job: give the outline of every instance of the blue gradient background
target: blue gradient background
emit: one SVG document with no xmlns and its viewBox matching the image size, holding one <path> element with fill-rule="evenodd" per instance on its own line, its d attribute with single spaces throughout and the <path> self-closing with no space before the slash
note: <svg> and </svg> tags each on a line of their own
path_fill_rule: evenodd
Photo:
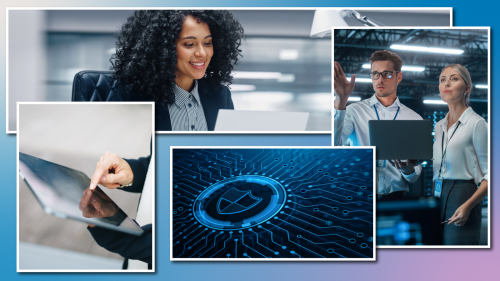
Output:
<svg viewBox="0 0 500 281">
<path fill-rule="evenodd" d="M 267 145 L 298 146 L 331 145 L 330 136 L 324 135 L 276 136 L 272 135 L 202 136 L 183 136 L 163 135 L 157 136 L 156 235 L 156 273 L 152 274 L 66 274 L 50 274 L 16 273 L 16 136 L 1 133 L 0 138 L 0 171 L 3 182 L 0 206 L 3 216 L 1 238 L 3 242 L 0 260 L 1 280 L 66 280 L 70 278 L 77 280 L 105 280 L 113 278 L 124 280 L 144 279 L 173 280 L 270 280 L 274 279 L 283 280 L 402 280 L 409 281 L 425 279 L 430 280 L 465 280 L 469 279 L 486 280 L 499 280 L 500 248 L 495 247 L 496 238 L 500 236 L 500 217 L 495 216 L 499 211 L 500 194 L 493 189 L 497 174 L 500 170 L 498 165 L 499 153 L 492 141 L 491 193 L 492 211 L 492 249 L 382 249 L 377 252 L 377 262 L 173 262 L 169 261 L 169 145 L 182 145 L 244 146 Z M 500 28 L 498 18 L 499 4 L 465 0 L 449 1 L 422 0 L 418 1 L 382 1 L 362 0 L 358 1 L 318 0 L 309 0 L 306 4 L 313 7 L 373 7 L 381 5 L 396 7 L 454 7 L 454 26 L 491 26 L 492 46 L 496 47 L 499 42 L 495 35 L 496 28 Z M 2 1 L 2 11 L 7 7 L 56 7 L 60 6 L 67 7 L 164 7 L 168 6 L 217 7 L 305 7 L 305 0 L 259 0 L 227 1 L 223 0 L 201 1 L 144 0 L 140 1 L 95 1 L 91 0 L 67 1 L 9 1 Z M 0 106 L 2 110 L 0 122 L 5 125 L 5 108 L 6 70 L 3 66 L 0 70 Z M 6 66 L 5 11 L 0 22 L 0 65 Z M 500 129 L 499 116 L 492 110 L 491 125 L 492 131 L 492 140 L 497 140 Z M 493 68 L 500 63 L 493 47 L 491 81 L 500 80 Z M 495 85 L 491 84 L 492 109 L 499 106 L 499 99 L 495 97 Z"/>
</svg>

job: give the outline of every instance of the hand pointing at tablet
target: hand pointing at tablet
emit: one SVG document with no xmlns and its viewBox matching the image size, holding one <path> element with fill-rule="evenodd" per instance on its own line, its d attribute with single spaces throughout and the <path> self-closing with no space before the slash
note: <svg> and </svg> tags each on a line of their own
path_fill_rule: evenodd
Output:
<svg viewBox="0 0 500 281">
<path fill-rule="evenodd" d="M 131 184 L 134 179 L 134 174 L 129 164 L 123 159 L 114 153 L 106 152 L 100 159 L 97 164 L 96 169 L 92 177 L 90 187 L 91 190 L 94 190 L 98 183 L 102 184 L 108 188 L 112 189 Z"/>
</svg>

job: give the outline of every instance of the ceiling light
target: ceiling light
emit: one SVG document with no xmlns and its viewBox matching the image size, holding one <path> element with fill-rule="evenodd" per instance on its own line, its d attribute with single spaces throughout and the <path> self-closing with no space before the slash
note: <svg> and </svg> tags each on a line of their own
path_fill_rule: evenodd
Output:
<svg viewBox="0 0 500 281">
<path fill-rule="evenodd" d="M 236 84 L 233 84 L 229 85 L 231 91 L 254 91 L 256 88 L 256 86 L 254 85 Z"/>
<path fill-rule="evenodd" d="M 279 56 L 280 60 L 297 60 L 299 55 L 299 54 L 298 50 L 294 49 L 285 49 L 280 51 Z"/>
<path fill-rule="evenodd" d="M 475 85 L 476 88 L 481 89 L 488 89 L 488 85 L 480 84 L 476 84 L 478 85 Z"/>
<path fill-rule="evenodd" d="M 425 105 L 426 104 L 433 104 L 446 105 L 448 104 L 441 100 L 429 99 L 427 99 L 423 101 Z"/>
<path fill-rule="evenodd" d="M 425 67 L 423 66 L 416 66 L 411 65 L 407 66 L 402 66 L 402 70 L 405 71 L 412 71 L 421 72 L 425 70 Z M 362 67 L 364 69 L 371 69 L 371 64 L 363 64 Z"/>
<path fill-rule="evenodd" d="M 231 73 L 234 78 L 237 79 L 278 79 L 282 77 L 282 73 L 278 72 L 255 72 L 239 71 L 235 71 Z"/>
<path fill-rule="evenodd" d="M 355 84 L 356 82 L 365 83 L 372 83 L 372 79 L 370 78 L 356 78 L 355 80 Z M 347 79 L 350 83 L 351 79 L 351 78 L 347 78 Z"/>
<path fill-rule="evenodd" d="M 459 49 L 442 48 L 426 47 L 418 46 L 402 45 L 394 44 L 390 46 L 391 49 L 400 50 L 412 51 L 423 52 L 433 53 L 448 54 L 453 54 L 458 55 L 464 53 L 464 51 Z"/>
</svg>

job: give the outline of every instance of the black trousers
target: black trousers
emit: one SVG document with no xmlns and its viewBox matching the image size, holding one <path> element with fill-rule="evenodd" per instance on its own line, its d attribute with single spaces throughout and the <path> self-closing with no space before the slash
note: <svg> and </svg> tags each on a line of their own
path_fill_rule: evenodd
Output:
<svg viewBox="0 0 500 281">
<path fill-rule="evenodd" d="M 443 224 L 443 245 L 479 245 L 480 238 L 481 218 L 481 202 L 473 207 L 466 222 L 463 226 L 456 226 L 453 224 Z M 442 184 L 441 203 L 441 221 L 447 220 L 452 217 L 456 210 L 469 199 L 478 189 L 473 180 L 456 180 L 444 179 Z"/>
</svg>

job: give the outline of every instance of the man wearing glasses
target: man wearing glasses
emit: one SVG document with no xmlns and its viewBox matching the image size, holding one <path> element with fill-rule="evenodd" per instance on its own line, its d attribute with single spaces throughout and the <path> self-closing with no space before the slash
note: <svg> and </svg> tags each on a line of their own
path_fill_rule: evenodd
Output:
<svg viewBox="0 0 500 281">
<path fill-rule="evenodd" d="M 346 107 L 349 98 L 355 88 L 355 75 L 352 75 L 350 83 L 347 79 L 339 63 L 335 61 L 334 70 L 334 87 L 336 98 L 334 104 L 334 146 L 346 145 L 348 139 L 353 146 L 370 146 L 368 120 L 422 120 L 422 117 L 412 110 L 400 103 L 396 93 L 398 84 L 402 79 L 403 75 L 401 71 L 403 63 L 400 57 L 395 53 L 385 50 L 381 50 L 373 53 L 370 59 L 372 84 L 375 93 L 372 97 L 350 105 Z M 416 162 L 412 161 L 389 160 L 390 164 L 383 160 L 377 160 L 377 192 L 379 200 L 396 200 L 404 198 L 404 192 L 409 191 L 408 182 L 415 182 L 422 171 L 421 165 L 415 166 Z"/>
</svg>

